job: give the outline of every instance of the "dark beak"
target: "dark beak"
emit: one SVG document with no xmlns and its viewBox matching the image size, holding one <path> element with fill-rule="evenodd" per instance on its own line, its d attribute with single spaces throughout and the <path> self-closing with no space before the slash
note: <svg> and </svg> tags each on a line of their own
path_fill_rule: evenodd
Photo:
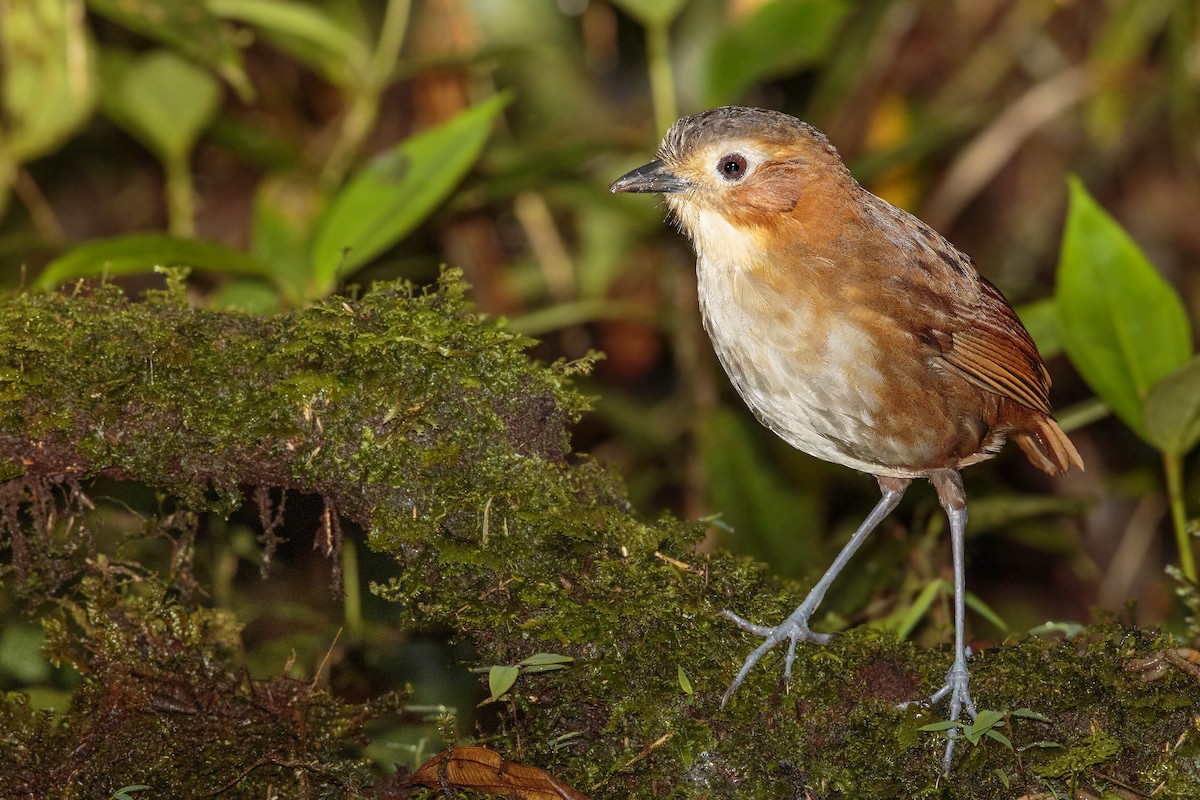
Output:
<svg viewBox="0 0 1200 800">
<path fill-rule="evenodd" d="M 670 172 L 661 160 L 656 160 L 626 174 L 613 183 L 610 188 L 611 193 L 676 193 L 685 191 L 688 187 L 688 183 L 683 179 Z"/>
</svg>

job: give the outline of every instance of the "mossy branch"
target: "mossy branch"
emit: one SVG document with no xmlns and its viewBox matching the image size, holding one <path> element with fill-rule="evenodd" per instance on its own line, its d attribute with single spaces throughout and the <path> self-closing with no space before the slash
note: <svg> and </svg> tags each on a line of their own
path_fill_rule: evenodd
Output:
<svg viewBox="0 0 1200 800">
<path fill-rule="evenodd" d="M 574 656 L 568 669 L 520 676 L 493 744 L 596 797 L 910 797 L 1005 798 L 1054 790 L 1173 797 L 1195 796 L 1200 786 L 1200 681 L 1171 667 L 1174 642 L 1150 633 L 1099 625 L 1063 642 L 1029 637 L 976 655 L 973 694 L 982 708 L 1035 710 L 1048 720 L 1011 716 L 1002 730 L 1018 751 L 986 737 L 965 747 L 951 780 L 939 783 L 940 735 L 922 730 L 940 711 L 902 702 L 927 696 L 950 664 L 948 653 L 923 649 L 868 628 L 851 631 L 824 648 L 800 648 L 791 693 L 780 693 L 778 664 L 767 658 L 725 712 L 716 703 L 750 644 L 717 614 L 725 606 L 756 619 L 773 620 L 790 611 L 799 591 L 767 582 L 756 565 L 724 555 L 694 556 L 700 526 L 668 519 L 645 523 L 631 510 L 618 480 L 596 462 L 570 454 L 567 435 L 586 404 L 569 385 L 569 369 L 530 363 L 524 339 L 471 315 L 459 276 L 449 271 L 435 292 L 384 284 L 357 300 L 334 299 L 287 315 L 266 318 L 192 310 L 178 275 L 137 303 L 110 285 L 10 298 L 0 308 L 0 547 L 9 550 L 6 576 L 24 589 L 71 584 L 75 577 L 55 529 L 55 510 L 87 507 L 86 482 L 98 475 L 139 481 L 173 498 L 179 513 L 229 513 L 250 496 L 271 528 L 267 488 L 310 492 L 326 499 L 328 546 L 341 515 L 365 529 L 371 547 L 396 558 L 395 576 L 374 591 L 395 603 L 397 624 L 448 626 L 474 641 L 484 664 L 513 664 L 541 650 Z M 82 586 L 87 604 L 63 599 L 47 619 L 51 651 L 85 675 L 66 725 L 32 711 L 19 695 L 0 702 L 6 747 L 0 753 L 0 775 L 69 775 L 73 796 L 87 796 L 92 781 L 125 770 L 143 783 L 209 787 L 195 796 L 263 796 L 267 784 L 314 796 L 395 796 L 395 782 L 364 783 L 359 764 L 339 764 L 331 736 L 294 740 L 283 754 L 273 722 L 286 712 L 311 733 L 323 724 L 352 732 L 368 714 L 293 688 L 274 692 L 270 713 L 262 714 L 261 689 L 238 677 L 235 626 L 160 589 L 131 591 L 129 576 L 156 587 L 156 580 L 93 552 Z M 142 744 L 149 734 L 168 754 L 153 761 Z M 258 738 L 228 739 L 249 718 Z M 180 726 L 180 714 L 202 716 L 208 726 Z M 115 725 L 117 709 L 139 724 Z"/>
</svg>

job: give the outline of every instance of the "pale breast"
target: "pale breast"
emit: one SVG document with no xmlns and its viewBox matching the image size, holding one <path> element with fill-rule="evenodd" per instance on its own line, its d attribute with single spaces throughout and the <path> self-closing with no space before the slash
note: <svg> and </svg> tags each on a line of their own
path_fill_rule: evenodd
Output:
<svg viewBox="0 0 1200 800">
<path fill-rule="evenodd" d="M 871 313 L 861 306 L 838 307 L 835 297 L 814 284 L 774 274 L 752 235 L 728 225 L 719 215 L 698 212 L 703 218 L 694 219 L 698 257 L 698 292 L 704 324 L 720 361 L 740 395 L 762 423 L 794 447 L 816 457 L 876 475 L 912 477 L 923 471 L 911 466 L 935 459 L 936 442 L 897 441 L 889 435 L 882 387 L 895 379 L 881 359 L 881 346 L 855 316 Z M 714 254 L 739 254 L 733 259 Z"/>
</svg>

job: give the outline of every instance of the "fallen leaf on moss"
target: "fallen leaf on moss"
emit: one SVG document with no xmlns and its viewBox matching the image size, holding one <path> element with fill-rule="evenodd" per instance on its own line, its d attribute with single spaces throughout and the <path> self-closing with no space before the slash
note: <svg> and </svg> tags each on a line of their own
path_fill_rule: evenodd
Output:
<svg viewBox="0 0 1200 800">
<path fill-rule="evenodd" d="M 455 748 L 436 754 L 419 767 L 406 783 L 410 785 L 417 784 L 436 789 L 467 789 L 522 800 L 589 800 L 585 795 L 562 783 L 542 769 L 504 760 L 498 752 L 487 748 L 470 746 Z"/>
</svg>

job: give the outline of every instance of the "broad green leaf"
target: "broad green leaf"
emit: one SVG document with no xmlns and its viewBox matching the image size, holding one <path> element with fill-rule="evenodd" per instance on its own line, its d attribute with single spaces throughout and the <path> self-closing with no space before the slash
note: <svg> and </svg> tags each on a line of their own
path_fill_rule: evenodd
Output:
<svg viewBox="0 0 1200 800">
<path fill-rule="evenodd" d="M 274 44 L 332 81 L 341 85 L 346 83 L 350 66 L 357 65 L 364 69 L 370 57 L 371 47 L 344 27 L 339 20 L 324 9 L 315 5 L 287 0 L 209 0 L 208 8 L 219 16 L 253 26 Z"/>
<path fill-rule="evenodd" d="M 205 128 L 213 119 L 219 107 L 221 86 L 209 73 L 170 51 L 156 50 L 131 60 L 116 58 L 106 64 L 103 100 L 106 113 L 119 125 L 137 138 L 165 162 L 178 162 L 187 158 Z"/>
<path fill-rule="evenodd" d="M 1200 442 L 1200 355 L 1186 362 L 1179 368 L 1165 376 L 1151 389 L 1145 400 L 1144 415 L 1147 439 L 1156 447 L 1174 455 L 1184 455 Z"/>
<path fill-rule="evenodd" d="M 762 5 L 748 16 L 723 32 L 713 45 L 707 69 L 707 105 L 714 106 L 738 101 L 746 89 L 759 80 L 776 77 L 823 60 L 832 49 L 843 22 L 851 9 L 851 4 L 842 0 L 774 0 Z"/>
<path fill-rule="evenodd" d="M 210 304 L 214 309 L 240 311 L 260 315 L 268 314 L 278 310 L 281 304 L 281 297 L 278 288 L 262 281 L 249 278 L 240 278 L 222 283 L 211 296 Z"/>
<path fill-rule="evenodd" d="M 296 173 L 269 174 L 259 182 L 254 197 L 252 218 L 251 251 L 272 273 L 281 284 L 289 287 L 290 299 L 296 301 L 307 299 L 305 292 L 308 281 L 309 254 L 316 222 L 327 207 L 328 198 L 317 186 L 314 178 Z"/>
<path fill-rule="evenodd" d="M 211 242 L 177 238 L 161 233 L 148 233 L 91 241 L 75 248 L 49 264 L 33 282 L 34 287 L 48 289 L 78 278 L 100 278 L 151 272 L 157 266 L 181 265 L 222 274 L 237 274 L 270 278 L 270 271 L 257 260 L 241 251 Z"/>
<path fill-rule="evenodd" d="M 982 709 L 977 715 L 975 720 L 969 727 L 977 731 L 983 731 L 992 727 L 1004 719 L 1004 714 L 998 711 L 991 709 Z"/>
<path fill-rule="evenodd" d="M 254 93 L 243 67 L 240 48 L 249 43 L 249 37 L 223 21 L 208 8 L 205 0 L 87 0 L 88 7 L 94 12 L 129 30 L 167 45 L 199 63 L 211 68 L 236 90 L 242 100 L 250 100 Z"/>
<path fill-rule="evenodd" d="M 1056 302 L 1050 297 L 1024 304 L 1016 310 L 1020 319 L 1032 337 L 1043 359 L 1053 358 L 1062 352 L 1062 344 L 1058 323 Z"/>
<path fill-rule="evenodd" d="M 488 674 L 489 690 L 490 694 L 489 701 L 497 700 L 508 691 L 515 683 L 519 674 L 519 669 L 515 666 L 497 665 L 490 668 Z"/>
<path fill-rule="evenodd" d="M 1092 397 L 1069 406 L 1055 411 L 1060 427 L 1067 433 L 1077 430 L 1105 418 L 1111 414 L 1111 408 L 1101 399 L 1097 397 Z"/>
<path fill-rule="evenodd" d="M 671 23 L 687 3 L 687 0 L 613 0 L 615 5 L 626 13 L 644 27 L 666 26 Z"/>
<path fill-rule="evenodd" d="M 1143 401 L 1155 385 L 1192 355 L 1190 325 L 1179 295 L 1156 271 L 1139 248 L 1109 215 L 1092 199 L 1077 178 L 1070 179 L 1070 206 L 1058 269 L 1057 309 L 1064 348 L 1084 379 L 1127 425 L 1144 438 Z"/>
<path fill-rule="evenodd" d="M 814 498 L 800 486 L 788 483 L 780 477 L 779 465 L 773 462 L 756 446 L 757 430 L 730 411 L 718 411 L 708 422 L 703 444 L 709 491 L 708 503 L 735 531 L 735 539 L 724 539 L 739 551 L 769 562 L 778 574 L 803 575 L 822 562 L 824 556 Z"/>
<path fill-rule="evenodd" d="M 508 101 L 507 96 L 498 96 L 461 113 L 444 124 L 418 133 L 377 157 L 356 175 L 333 199 L 319 226 L 311 258 L 311 273 L 315 290 L 321 294 L 333 290 L 337 277 L 349 274 L 395 244 L 420 224 L 456 187 L 479 157 L 489 137 L 494 118 Z"/>
<path fill-rule="evenodd" d="M 0 4 L 4 16 L 0 29 L 0 55 L 3 109 L 0 148 L 10 160 L 21 163 L 51 152 L 89 119 L 95 106 L 96 91 L 93 46 L 81 15 L 72 13 L 71 8 L 60 0 L 20 0 Z"/>
<path fill-rule="evenodd" d="M 305 40 L 319 46 L 333 56 L 350 59 L 364 44 L 316 6 L 287 0 L 210 0 L 208 7 L 216 14 L 264 29 Z"/>
</svg>

